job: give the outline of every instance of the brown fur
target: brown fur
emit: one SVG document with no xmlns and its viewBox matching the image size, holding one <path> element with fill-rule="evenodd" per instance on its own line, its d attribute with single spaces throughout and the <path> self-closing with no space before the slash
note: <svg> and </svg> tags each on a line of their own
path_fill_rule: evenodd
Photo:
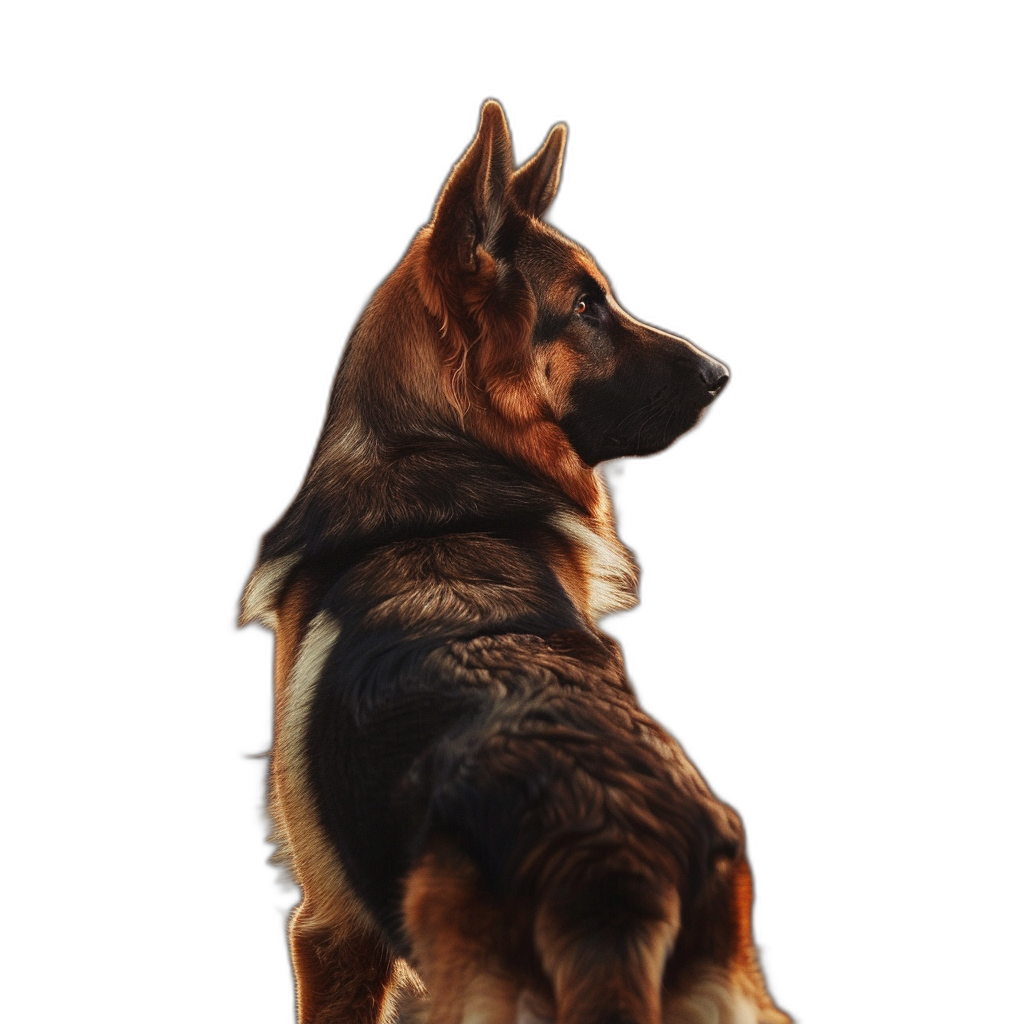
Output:
<svg viewBox="0 0 1024 1024">
<path fill-rule="evenodd" d="M 566 132 L 559 124 L 530 161 L 513 171 L 510 138 L 500 106 L 490 100 L 482 110 L 479 132 L 441 192 L 433 217 L 360 318 L 338 373 L 325 426 L 302 491 L 265 543 L 243 601 L 243 622 L 256 617 L 276 631 L 274 740 L 268 789 L 275 842 L 303 893 L 289 926 L 300 1024 L 383 1024 L 395 1017 L 438 1024 L 684 1024 L 787 1021 L 765 989 L 751 933 L 752 885 L 739 818 L 715 798 L 674 740 L 637 706 L 616 644 L 598 630 L 598 618 L 636 603 L 637 567 L 616 534 L 612 505 L 596 462 L 659 450 L 692 425 L 727 380 L 727 370 L 687 342 L 641 324 L 620 308 L 591 256 L 540 220 L 557 190 Z M 416 700 L 427 683 L 447 717 L 425 703 L 392 735 L 375 732 L 374 715 Z M 367 743 L 384 743 L 368 774 L 385 776 L 394 757 L 402 770 L 384 790 L 343 767 Z M 390 835 L 351 825 L 339 808 L 353 806 Z M 397 851 L 409 861 L 395 879 L 380 865 Z M 361 686 L 370 696 L 354 717 L 344 702 Z M 409 732 L 421 728 L 423 749 L 402 755 Z M 411 838 L 404 830 L 417 813 L 424 824 Z"/>
</svg>

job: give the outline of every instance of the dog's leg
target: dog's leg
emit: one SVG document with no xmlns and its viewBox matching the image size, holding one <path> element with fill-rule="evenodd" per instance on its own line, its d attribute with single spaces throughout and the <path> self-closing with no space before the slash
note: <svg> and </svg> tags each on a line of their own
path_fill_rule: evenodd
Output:
<svg viewBox="0 0 1024 1024">
<path fill-rule="evenodd" d="M 456 856 L 427 856 L 408 877 L 404 905 L 405 926 L 413 945 L 415 966 L 423 978 L 429 999 L 428 1024 L 516 1024 L 519 987 L 499 963 L 493 943 L 503 924 L 495 908 L 483 894 L 474 868 Z"/>
<path fill-rule="evenodd" d="M 610 876 L 567 887 L 552 900 L 542 903 L 536 920 L 535 937 L 537 952 L 554 989 L 557 1024 L 662 1024 L 661 990 L 664 967 L 680 928 L 678 897 L 674 886 L 639 882 L 626 876 Z"/>
<path fill-rule="evenodd" d="M 379 936 L 356 919 L 337 924 L 318 921 L 311 908 L 302 902 L 294 913 L 288 928 L 296 986 L 296 994 L 299 1024 L 382 1024 L 391 1017 L 390 1010 L 404 976 L 399 965 Z"/>
<path fill-rule="evenodd" d="M 322 659 L 333 638 L 330 622 L 306 629 L 308 590 L 300 581 L 292 586 L 277 610 L 275 684 L 275 741 L 270 764 L 269 808 L 279 860 L 288 866 L 304 896 L 290 919 L 289 932 L 299 1024 L 383 1024 L 394 1016 L 393 1005 L 401 991 L 408 972 L 393 956 L 349 887 L 343 869 L 317 820 L 314 801 L 306 784 L 303 708 L 316 684 Z"/>
</svg>

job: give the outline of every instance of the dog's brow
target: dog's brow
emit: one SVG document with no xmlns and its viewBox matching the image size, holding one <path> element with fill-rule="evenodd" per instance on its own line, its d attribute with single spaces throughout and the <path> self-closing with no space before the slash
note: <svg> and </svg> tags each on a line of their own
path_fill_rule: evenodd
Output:
<svg viewBox="0 0 1024 1024">
<path fill-rule="evenodd" d="M 577 287 L 579 291 L 592 294 L 596 293 L 603 297 L 606 293 L 608 289 L 596 279 L 591 273 L 584 271 L 576 278 Z"/>
</svg>

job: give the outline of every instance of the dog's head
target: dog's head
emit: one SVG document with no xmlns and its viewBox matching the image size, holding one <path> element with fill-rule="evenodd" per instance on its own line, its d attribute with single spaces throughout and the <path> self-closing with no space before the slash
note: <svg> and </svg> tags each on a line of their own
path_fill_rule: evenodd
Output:
<svg viewBox="0 0 1024 1024">
<path fill-rule="evenodd" d="M 452 172 L 438 200 L 433 220 L 414 245 L 421 296 L 438 323 L 445 364 L 445 393 L 468 431 L 525 462 L 569 469 L 576 462 L 574 476 L 607 459 L 658 452 L 691 428 L 729 380 L 729 369 L 687 341 L 637 321 L 618 304 L 607 281 L 588 252 L 541 220 L 557 192 L 566 138 L 565 125 L 556 125 L 535 155 L 518 169 L 513 169 L 511 139 L 501 105 L 490 99 L 483 106 L 477 135 Z"/>
</svg>

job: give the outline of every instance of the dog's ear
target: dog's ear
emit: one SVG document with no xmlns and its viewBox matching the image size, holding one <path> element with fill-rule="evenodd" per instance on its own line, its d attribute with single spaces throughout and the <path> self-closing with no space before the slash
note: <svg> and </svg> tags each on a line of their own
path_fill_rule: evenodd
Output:
<svg viewBox="0 0 1024 1024">
<path fill-rule="evenodd" d="M 534 217 L 541 217 L 550 205 L 557 192 L 567 135 L 567 127 L 563 122 L 552 127 L 544 143 L 531 159 L 518 169 L 512 177 L 511 187 L 518 206 L 526 213 Z"/>
<path fill-rule="evenodd" d="M 438 264 L 455 265 L 463 272 L 473 273 L 479 269 L 477 248 L 499 224 L 505 212 L 506 190 L 512 170 L 511 139 L 502 107 L 496 100 L 487 100 L 482 107 L 478 131 L 472 143 L 454 168 L 440 195 L 433 218 L 430 245 L 431 255 Z"/>
</svg>

